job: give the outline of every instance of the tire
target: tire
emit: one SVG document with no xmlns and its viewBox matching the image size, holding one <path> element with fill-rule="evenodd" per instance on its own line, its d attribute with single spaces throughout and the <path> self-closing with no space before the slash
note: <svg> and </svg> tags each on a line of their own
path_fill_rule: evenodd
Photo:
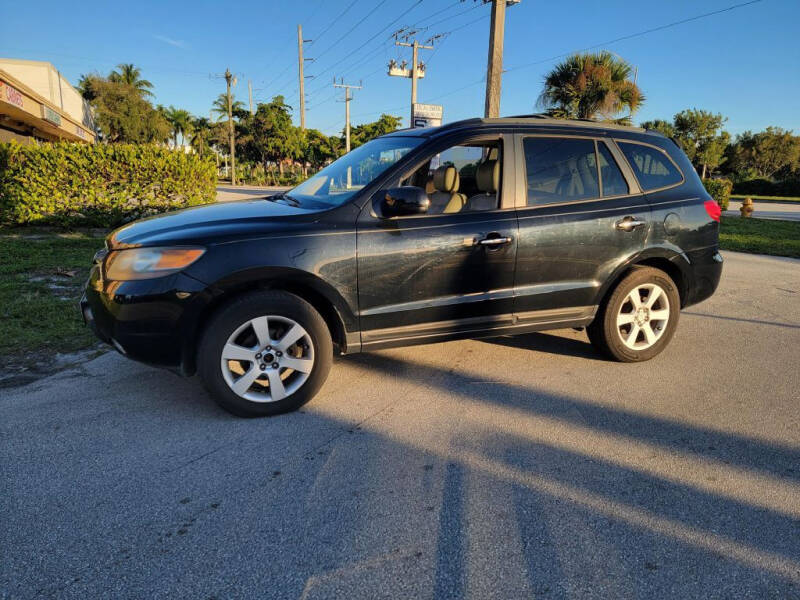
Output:
<svg viewBox="0 0 800 600">
<path fill-rule="evenodd" d="M 680 311 L 680 297 L 674 281 L 663 271 L 649 267 L 637 267 L 621 280 L 613 291 L 602 304 L 594 320 L 587 328 L 589 338 L 593 345 L 610 358 L 622 362 L 637 362 L 649 360 L 660 353 L 669 343 L 677 328 Z M 639 306 L 634 304 L 638 296 Z"/>
<path fill-rule="evenodd" d="M 260 291 L 246 294 L 223 306 L 210 320 L 202 336 L 197 355 L 198 372 L 205 387 L 220 406 L 231 413 L 241 417 L 258 417 L 275 415 L 296 410 L 315 396 L 327 378 L 333 358 L 332 340 L 326 323 L 314 307 L 298 296 L 282 291 Z"/>
</svg>

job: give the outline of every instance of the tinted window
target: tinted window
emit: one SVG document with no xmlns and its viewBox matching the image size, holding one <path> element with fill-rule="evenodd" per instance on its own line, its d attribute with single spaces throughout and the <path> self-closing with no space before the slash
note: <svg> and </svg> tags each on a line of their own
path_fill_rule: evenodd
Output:
<svg viewBox="0 0 800 600">
<path fill-rule="evenodd" d="M 626 181 L 620 169 L 607 146 L 604 142 L 598 142 L 599 158 L 602 186 L 602 192 L 603 196 L 608 196 L 625 195 L 629 193 L 629 189 Z"/>
<path fill-rule="evenodd" d="M 655 148 L 638 144 L 618 142 L 619 146 L 631 165 L 643 190 L 650 190 L 670 186 L 681 182 L 683 178 L 681 174 L 665 153 Z"/>
<path fill-rule="evenodd" d="M 593 198 L 599 197 L 599 185 L 594 141 L 587 139 L 553 138 L 537 138 L 523 139 L 526 166 L 527 188 L 527 205 L 533 205 Z"/>
</svg>

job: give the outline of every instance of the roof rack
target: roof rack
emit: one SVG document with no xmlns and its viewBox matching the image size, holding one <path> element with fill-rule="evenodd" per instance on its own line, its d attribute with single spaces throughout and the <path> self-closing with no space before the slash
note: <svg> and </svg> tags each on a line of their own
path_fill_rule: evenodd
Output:
<svg viewBox="0 0 800 600">
<path fill-rule="evenodd" d="M 591 119 L 585 119 L 571 118 L 567 119 L 554 117 L 550 115 L 541 113 L 533 113 L 533 114 L 510 116 L 505 116 L 494 118 L 487 118 L 481 119 L 485 122 L 504 122 L 525 121 L 533 119 L 554 125 L 571 126 L 587 126 L 612 129 L 631 130 L 642 132 L 647 131 L 640 127 L 619 124 Z"/>
</svg>

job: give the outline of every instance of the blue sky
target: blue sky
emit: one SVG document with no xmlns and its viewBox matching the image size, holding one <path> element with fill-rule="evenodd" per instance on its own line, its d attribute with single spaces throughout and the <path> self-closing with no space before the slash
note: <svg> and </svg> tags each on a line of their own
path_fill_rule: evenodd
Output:
<svg viewBox="0 0 800 600">
<path fill-rule="evenodd" d="M 119 62 L 134 62 L 155 85 L 156 103 L 183 107 L 199 115 L 207 115 L 212 101 L 225 88 L 224 80 L 215 77 L 228 67 L 240 77 L 235 96 L 247 102 L 247 79 L 252 80 L 257 101 L 282 93 L 289 104 L 298 109 L 296 24 L 303 23 L 307 57 L 316 59 L 307 65 L 307 116 L 307 125 L 331 134 L 340 132 L 345 118 L 341 91 L 330 86 L 333 75 L 364 85 L 351 104 L 353 123 L 369 121 L 386 112 L 407 118 L 411 81 L 387 76 L 385 65 L 392 58 L 409 59 L 409 50 L 395 47 L 389 33 L 405 25 L 425 29 L 418 35 L 421 41 L 435 34 L 449 34 L 437 41 L 435 50 L 420 52 L 429 69 L 419 88 L 419 102 L 443 103 L 445 121 L 482 115 L 490 8 L 473 0 L 250 0 L 231 3 L 175 1 L 126 3 L 84 0 L 76 3 L 38 1 L 1 4 L 0 13 L 0 56 L 50 61 L 74 83 L 81 73 L 106 73 Z M 724 113 L 729 119 L 725 127 L 732 133 L 774 125 L 800 131 L 800 0 L 767 0 L 691 22 L 612 43 L 608 41 L 741 3 L 747 0 L 576 1 L 567 3 L 538 0 L 524 0 L 507 11 L 501 115 L 536 112 L 535 103 L 545 74 L 562 54 L 596 45 L 614 52 L 638 67 L 638 82 L 648 99 L 635 121 L 670 117 L 683 108 L 694 107 Z"/>
</svg>

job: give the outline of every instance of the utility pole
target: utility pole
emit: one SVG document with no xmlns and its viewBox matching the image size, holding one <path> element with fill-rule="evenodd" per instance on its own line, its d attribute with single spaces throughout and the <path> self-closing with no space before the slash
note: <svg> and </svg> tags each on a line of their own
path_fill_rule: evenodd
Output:
<svg viewBox="0 0 800 600">
<path fill-rule="evenodd" d="M 345 101 L 344 99 L 346 110 L 345 109 L 346 119 L 345 129 L 346 145 L 346 152 L 350 152 L 350 108 L 349 104 L 352 99 L 350 92 L 351 89 L 362 89 L 361 81 L 359 85 L 344 84 L 342 78 L 338 84 L 334 76 L 333 87 L 338 88 L 345 88 Z"/>
<path fill-rule="evenodd" d="M 250 115 L 252 116 L 254 115 L 253 100 L 253 96 L 252 81 L 248 79 L 248 83 L 249 103 Z"/>
<path fill-rule="evenodd" d="M 304 70 L 304 61 L 313 61 L 313 59 L 304 58 L 303 51 L 303 44 L 313 41 L 303 39 L 302 32 L 302 27 L 299 23 L 297 26 L 298 48 L 298 61 L 299 83 L 300 117 L 300 124 L 301 130 L 305 130 L 305 115 Z"/>
<path fill-rule="evenodd" d="M 351 89 L 362 89 L 361 81 L 358 86 L 349 84 L 344 84 L 343 78 L 340 78 L 340 83 L 336 83 L 336 80 L 334 76 L 333 83 L 334 88 L 345 88 L 345 115 L 346 119 L 345 130 L 346 153 L 349 153 L 351 148 L 350 133 L 350 101 L 352 100 Z M 347 189 L 352 188 L 352 168 L 348 166 L 347 175 Z"/>
<path fill-rule="evenodd" d="M 506 0 L 492 0 L 490 33 L 487 68 L 485 103 L 485 118 L 499 117 L 503 53 L 504 28 Z"/>
<path fill-rule="evenodd" d="M 503 55 L 505 12 L 507 6 L 517 4 L 522 0 L 483 0 L 484 3 L 491 3 L 491 19 L 486 81 L 485 118 L 499 117 Z"/>
<path fill-rule="evenodd" d="M 421 49 L 431 50 L 434 46 L 420 44 L 415 38 L 412 43 L 407 42 L 395 41 L 395 46 L 412 47 L 412 62 L 411 69 L 407 69 L 404 61 L 399 67 L 395 61 L 390 61 L 388 74 L 391 76 L 410 77 L 412 82 L 411 89 L 411 107 L 410 112 L 409 127 L 413 127 L 414 109 L 414 105 L 417 101 L 417 80 L 424 77 L 425 73 L 425 65 L 418 62 L 418 51 Z M 417 31 L 412 31 L 405 34 L 406 41 Z M 440 36 L 436 36 L 427 41 L 429 42 Z"/>
<path fill-rule="evenodd" d="M 230 70 L 226 68 L 225 77 L 227 88 L 227 107 L 228 117 L 229 139 L 229 149 L 231 161 L 231 181 L 232 185 L 236 185 L 235 160 L 235 151 L 234 128 L 232 113 L 232 104 L 231 85 L 236 83 L 235 77 L 231 74 Z"/>
</svg>

